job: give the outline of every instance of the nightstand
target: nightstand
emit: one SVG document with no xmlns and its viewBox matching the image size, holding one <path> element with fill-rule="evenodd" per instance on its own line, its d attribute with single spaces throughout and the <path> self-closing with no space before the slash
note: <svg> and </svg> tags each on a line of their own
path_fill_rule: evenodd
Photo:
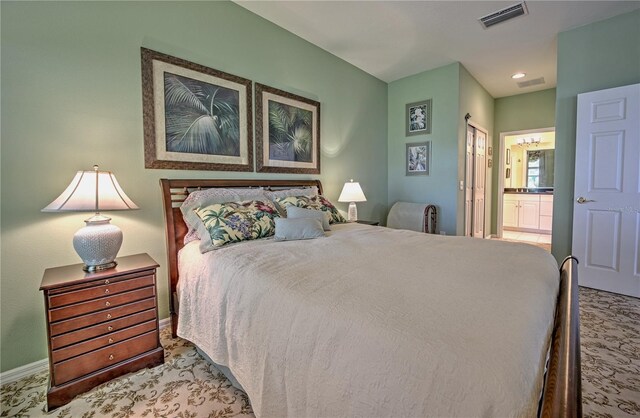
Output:
<svg viewBox="0 0 640 418">
<path fill-rule="evenodd" d="M 117 258 L 117 266 L 111 269 L 88 273 L 82 270 L 83 263 L 46 269 L 40 287 L 44 294 L 48 338 L 50 375 L 47 396 L 47 406 L 50 411 L 69 402 L 77 395 L 116 377 L 147 367 L 159 365 L 164 362 L 164 352 L 159 340 L 156 286 L 156 269 L 159 265 L 147 253 Z"/>
<path fill-rule="evenodd" d="M 379 226 L 379 221 L 373 221 L 361 220 L 357 220 L 356 223 L 364 224 L 369 225 L 375 226 Z"/>
</svg>

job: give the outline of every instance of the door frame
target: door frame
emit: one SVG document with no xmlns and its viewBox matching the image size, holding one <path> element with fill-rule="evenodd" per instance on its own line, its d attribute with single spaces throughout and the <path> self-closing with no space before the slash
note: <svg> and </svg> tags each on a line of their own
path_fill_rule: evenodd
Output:
<svg viewBox="0 0 640 418">
<path fill-rule="evenodd" d="M 490 133 L 486 128 L 469 118 L 465 126 L 464 138 L 465 150 L 464 148 L 465 162 L 463 196 L 463 204 L 466 198 L 467 174 L 466 170 L 468 165 L 466 154 L 466 146 L 468 127 L 471 126 L 476 130 L 482 131 L 486 136 L 486 150 L 487 154 L 485 158 L 485 201 L 484 208 L 485 212 L 484 221 L 483 238 L 491 238 L 490 230 L 488 234 L 486 227 L 487 225 L 486 219 L 487 217 L 487 195 L 486 193 L 487 187 L 488 161 L 489 157 L 488 153 L 488 149 L 492 144 Z M 473 213 L 474 205 L 472 204 L 472 213 L 468 214 L 466 210 L 466 205 L 464 205 L 463 230 L 463 236 L 466 236 L 466 224 L 468 216 L 472 216 L 470 229 L 472 238 L 473 234 Z M 473 166 L 475 169 L 475 140 L 474 138 L 473 150 L 474 162 Z M 472 173 L 471 183 L 475 184 L 475 173 Z M 474 201 L 474 196 L 475 187 L 472 190 L 472 202 Z"/>
<path fill-rule="evenodd" d="M 529 134 L 538 133 L 555 132 L 556 130 L 555 126 L 551 127 L 524 130 L 500 132 L 499 143 L 498 174 L 497 207 L 497 229 L 496 227 L 497 238 L 503 238 L 503 216 L 504 194 L 504 175 L 506 166 L 505 145 L 505 137 L 509 136 Z M 555 188 L 555 176 L 554 178 L 554 190 Z"/>
</svg>

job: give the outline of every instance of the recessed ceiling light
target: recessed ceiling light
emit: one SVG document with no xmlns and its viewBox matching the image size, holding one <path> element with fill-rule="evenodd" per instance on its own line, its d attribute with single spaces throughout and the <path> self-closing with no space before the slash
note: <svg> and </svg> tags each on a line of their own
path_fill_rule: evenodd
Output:
<svg viewBox="0 0 640 418">
<path fill-rule="evenodd" d="M 526 75 L 525 73 L 519 72 L 520 73 L 516 73 L 511 76 L 512 79 L 519 79 L 525 77 Z"/>
</svg>

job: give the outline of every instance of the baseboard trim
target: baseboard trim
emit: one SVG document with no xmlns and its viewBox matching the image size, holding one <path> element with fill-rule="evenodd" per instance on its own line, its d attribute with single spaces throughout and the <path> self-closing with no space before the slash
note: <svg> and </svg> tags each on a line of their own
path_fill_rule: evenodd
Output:
<svg viewBox="0 0 640 418">
<path fill-rule="evenodd" d="M 170 327 L 171 327 L 171 319 L 172 318 L 169 317 L 159 320 L 159 329 L 162 330 L 165 328 Z"/>
<path fill-rule="evenodd" d="M 24 378 L 47 370 L 49 365 L 47 357 L 46 358 L 0 373 L 0 385 L 10 384 Z M 171 326 L 171 321 L 169 317 L 159 320 L 159 329 L 161 330 Z"/>
<path fill-rule="evenodd" d="M 13 383 L 21 379 L 43 371 L 47 370 L 48 366 L 48 359 L 45 358 L 32 363 L 27 364 L 7 371 L 0 374 L 0 385 L 4 385 L 8 384 Z"/>
</svg>

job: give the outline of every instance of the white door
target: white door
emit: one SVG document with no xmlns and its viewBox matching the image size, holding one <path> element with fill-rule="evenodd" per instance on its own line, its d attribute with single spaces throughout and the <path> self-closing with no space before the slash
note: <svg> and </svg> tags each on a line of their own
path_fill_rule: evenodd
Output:
<svg viewBox="0 0 640 418">
<path fill-rule="evenodd" d="M 486 171 L 486 152 L 487 134 L 479 129 L 475 129 L 475 142 L 474 165 L 474 180 L 473 203 L 473 237 L 484 238 L 485 210 L 485 193 Z"/>
<path fill-rule="evenodd" d="M 573 254 L 579 259 L 578 274 L 580 285 L 633 296 L 640 298 L 640 84 L 592 92 L 578 95 L 573 228 Z"/>
<path fill-rule="evenodd" d="M 553 195 L 540 195 L 540 223 L 539 230 L 546 232 L 551 232 L 552 228 L 553 202 Z"/>
<path fill-rule="evenodd" d="M 534 229 L 539 229 L 540 205 L 539 201 L 533 200 L 519 200 L 519 227 L 523 228 Z"/>
<path fill-rule="evenodd" d="M 510 199 L 505 197 L 503 208 L 503 226 L 510 227 L 518 227 L 518 200 L 514 199 Z"/>
<path fill-rule="evenodd" d="M 474 128 L 468 125 L 467 130 L 466 142 L 465 161 L 466 166 L 465 169 L 465 236 L 472 236 L 473 205 L 473 175 L 474 139 Z"/>
</svg>

